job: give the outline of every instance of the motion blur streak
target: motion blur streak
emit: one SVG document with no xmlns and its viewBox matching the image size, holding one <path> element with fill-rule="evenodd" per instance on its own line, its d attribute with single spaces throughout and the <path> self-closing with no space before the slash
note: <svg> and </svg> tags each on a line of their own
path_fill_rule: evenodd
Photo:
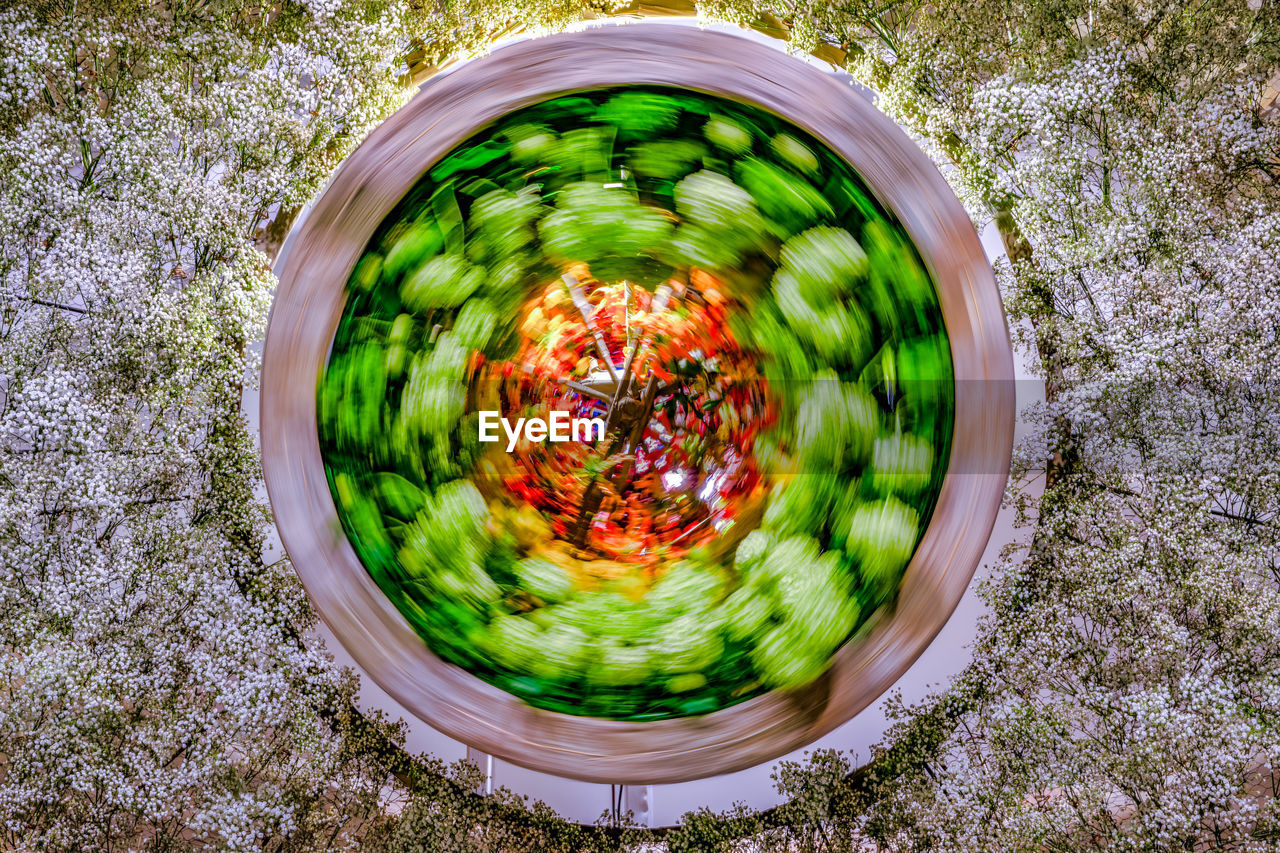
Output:
<svg viewBox="0 0 1280 853">
<path fill-rule="evenodd" d="M 655 783 L 721 772 L 765 760 L 830 730 L 883 691 L 937 631 L 964 589 L 992 523 L 1007 468 L 1012 419 L 1011 360 L 995 287 L 969 222 L 927 159 L 860 98 L 801 62 L 730 35 L 627 26 L 512 45 L 443 78 L 377 132 L 340 172 L 293 244 L 268 341 L 264 419 L 268 481 L 284 537 L 320 612 L 378 682 L 441 729 L 500 756 L 578 778 Z M 544 420 L 553 410 L 605 420 L 603 439 L 559 444 L 524 435 L 512 447 L 478 440 L 480 411 Z M 954 460 L 991 475 L 948 475 Z M 980 391 L 956 396 L 957 381 Z"/>
</svg>

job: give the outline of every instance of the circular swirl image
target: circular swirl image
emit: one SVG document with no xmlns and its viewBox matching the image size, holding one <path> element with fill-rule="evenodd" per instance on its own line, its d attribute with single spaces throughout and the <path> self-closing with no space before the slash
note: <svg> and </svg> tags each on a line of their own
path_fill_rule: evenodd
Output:
<svg viewBox="0 0 1280 853">
<path fill-rule="evenodd" d="M 843 159 L 812 135 L 773 113 L 723 97 L 661 86 L 633 85 L 555 95 L 507 113 L 437 160 L 381 222 L 354 266 L 315 400 L 323 466 L 343 530 L 368 574 L 434 654 L 534 707 L 576 716 L 645 721 L 712 713 L 767 692 L 801 688 L 821 678 L 836 652 L 890 608 L 938 497 L 950 456 L 955 402 L 951 353 L 934 282 L 902 226 Z"/>
</svg>

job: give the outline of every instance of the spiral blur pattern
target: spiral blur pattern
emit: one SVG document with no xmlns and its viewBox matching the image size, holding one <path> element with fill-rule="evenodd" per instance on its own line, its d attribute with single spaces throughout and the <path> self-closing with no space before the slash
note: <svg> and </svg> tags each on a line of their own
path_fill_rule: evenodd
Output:
<svg viewBox="0 0 1280 853">
<path fill-rule="evenodd" d="M 510 113 L 439 160 L 387 216 L 356 265 L 316 402 L 323 460 L 343 528 L 368 572 L 435 654 L 537 707 L 578 715 L 645 720 L 709 713 L 775 688 L 798 688 L 820 678 L 834 652 L 893 599 L 938 494 L 948 456 L 954 403 L 950 353 L 934 286 L 905 234 L 844 162 L 817 140 L 773 114 L 724 99 L 667 88 L 636 86 L 563 95 Z M 490 409 L 513 419 L 565 411 L 609 420 L 603 441 L 556 444 L 478 440 L 479 413 Z"/>
</svg>

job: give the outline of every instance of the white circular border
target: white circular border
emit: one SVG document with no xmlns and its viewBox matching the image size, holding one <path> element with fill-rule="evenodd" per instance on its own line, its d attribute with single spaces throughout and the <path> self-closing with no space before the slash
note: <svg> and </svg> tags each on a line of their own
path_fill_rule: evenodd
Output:
<svg viewBox="0 0 1280 853">
<path fill-rule="evenodd" d="M 997 288 L 971 222 L 935 167 L 904 133 L 855 93 L 803 62 L 739 36 L 659 25 L 641 24 L 568 33 L 510 45 L 433 82 L 373 133 L 344 163 L 295 235 L 283 268 L 265 345 L 261 407 L 264 466 L 269 493 L 284 544 L 322 618 L 365 671 L 397 701 L 449 736 L 522 766 L 586 781 L 649 784 L 679 782 L 750 767 L 806 745 L 854 716 L 893 684 L 930 642 L 959 601 L 987 542 L 1007 477 L 1014 418 L 1012 357 Z M 905 227 L 933 276 L 951 343 L 957 388 L 954 439 L 948 469 L 931 522 L 905 574 L 897 606 L 864 637 L 841 648 L 826 676 L 800 691 L 771 693 L 705 716 L 639 723 L 565 715 L 537 709 L 434 656 L 373 582 L 342 535 L 320 459 L 315 407 L 316 384 L 345 301 L 345 281 L 376 226 L 428 167 L 478 128 L 515 109 L 563 93 L 626 84 L 668 85 L 739 100 L 777 114 L 814 134 L 846 160 Z"/>
</svg>

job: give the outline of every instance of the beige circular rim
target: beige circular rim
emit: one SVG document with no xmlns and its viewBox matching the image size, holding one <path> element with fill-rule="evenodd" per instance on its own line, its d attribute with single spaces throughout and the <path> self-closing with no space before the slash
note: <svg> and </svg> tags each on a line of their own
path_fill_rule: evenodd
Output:
<svg viewBox="0 0 1280 853">
<path fill-rule="evenodd" d="M 748 768 L 802 747 L 847 721 L 891 687 L 931 642 L 961 599 L 987 543 L 1004 492 L 1012 445 L 1014 410 L 1012 355 L 1001 303 L 988 261 L 968 216 L 932 162 L 903 132 L 850 87 L 795 58 L 740 36 L 656 24 L 605 26 L 512 44 L 435 79 L 367 138 L 341 166 L 296 233 L 281 272 L 265 344 L 261 403 L 263 461 L 268 492 L 284 545 L 319 615 L 369 676 L 407 709 L 452 738 L 524 767 L 590 782 L 652 784 L 679 782 Z M 933 275 L 952 349 L 956 386 L 955 429 L 949 465 L 932 519 L 905 573 L 896 607 L 836 653 L 826 676 L 796 692 L 775 691 L 708 715 L 642 722 L 574 716 L 538 709 L 436 657 L 371 579 L 345 538 L 327 485 L 318 442 L 315 393 L 345 299 L 345 280 L 378 224 L 430 165 L 479 128 L 510 111 L 558 94 L 625 84 L 669 85 L 738 100 L 774 113 L 809 131 L 846 159 L 905 228 Z"/>
</svg>

